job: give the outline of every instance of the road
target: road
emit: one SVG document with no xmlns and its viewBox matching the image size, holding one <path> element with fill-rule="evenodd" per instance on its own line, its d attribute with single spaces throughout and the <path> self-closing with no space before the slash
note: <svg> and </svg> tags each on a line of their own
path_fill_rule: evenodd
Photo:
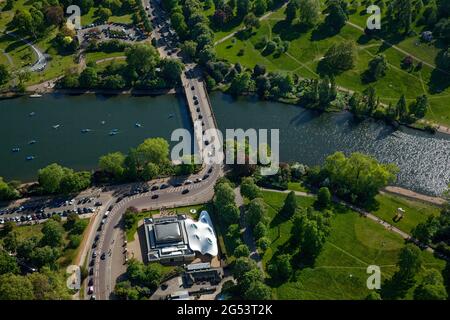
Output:
<svg viewBox="0 0 450 320">
<path fill-rule="evenodd" d="M 127 208 L 133 206 L 140 210 L 144 209 L 151 210 L 163 208 L 171 208 L 204 203 L 212 199 L 214 195 L 214 186 L 218 178 L 223 175 L 222 165 L 218 164 L 204 164 L 202 171 L 198 174 L 188 178 L 194 181 L 198 178 L 205 177 L 205 173 L 210 176 L 200 182 L 182 186 L 153 191 L 147 193 L 125 198 L 117 203 L 109 214 L 104 225 L 97 234 L 99 238 L 96 250 L 97 254 L 96 258 L 91 261 L 93 248 L 87 253 L 90 266 L 93 270 L 94 295 L 96 299 L 104 300 L 113 298 L 112 294 L 117 279 L 126 271 L 125 250 L 125 235 L 121 224 L 123 214 Z M 192 121 L 200 120 L 203 124 L 198 128 L 194 128 L 197 144 L 200 150 L 212 140 L 218 137 L 214 135 L 203 137 L 203 131 L 216 128 L 216 124 L 211 108 L 207 92 L 196 65 L 191 64 L 186 66 L 186 70 L 181 77 L 182 85 L 191 116 Z M 163 58 L 170 56 L 176 57 L 178 49 L 174 47 L 174 42 L 164 35 L 164 30 L 169 29 L 166 21 L 155 27 L 153 36 L 158 40 L 158 50 Z M 158 21 L 165 21 L 163 13 L 154 0 L 149 11 L 153 21 L 158 14 Z M 104 212 L 100 212 L 95 218 L 92 230 L 97 230 L 104 216 Z M 89 244 L 91 248 L 95 237 L 92 231 Z M 117 195 L 113 195 L 109 203 L 117 202 Z M 143 0 L 144 7 L 149 6 L 149 0 Z M 183 189 L 189 189 L 189 193 L 182 195 Z M 158 195 L 158 199 L 152 199 L 153 195 Z"/>
<path fill-rule="evenodd" d="M 30 46 L 35 53 L 37 57 L 37 59 L 35 63 L 28 69 L 33 72 L 36 71 L 41 71 L 46 67 L 47 61 L 45 55 L 41 52 L 42 51 L 38 48 L 32 43 L 25 39 L 18 36 L 13 32 L 7 32 L 5 33 L 9 35 L 16 38 Z"/>
</svg>

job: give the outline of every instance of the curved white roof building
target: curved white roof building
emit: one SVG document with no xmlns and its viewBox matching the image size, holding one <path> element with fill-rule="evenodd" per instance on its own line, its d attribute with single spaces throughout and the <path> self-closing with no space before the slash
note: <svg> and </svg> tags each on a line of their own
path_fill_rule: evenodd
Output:
<svg viewBox="0 0 450 320">
<path fill-rule="evenodd" d="M 185 224 L 185 229 L 188 236 L 188 244 L 191 250 L 198 252 L 204 255 L 216 256 L 218 253 L 217 239 L 214 231 L 212 222 L 210 217 L 207 211 L 202 211 L 197 222 L 190 219 L 186 219 Z"/>
</svg>

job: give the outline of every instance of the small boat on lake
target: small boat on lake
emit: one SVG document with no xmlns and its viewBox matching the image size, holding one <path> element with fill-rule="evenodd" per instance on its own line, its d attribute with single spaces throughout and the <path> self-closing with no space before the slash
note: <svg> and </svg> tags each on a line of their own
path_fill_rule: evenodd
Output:
<svg viewBox="0 0 450 320">
<path fill-rule="evenodd" d="M 32 145 L 38 142 L 35 140 L 31 140 L 31 142 L 30 140 L 28 144 Z"/>
<path fill-rule="evenodd" d="M 35 93 L 29 96 L 31 98 L 38 98 L 42 97 L 42 95 L 37 93 Z"/>
<path fill-rule="evenodd" d="M 174 117 L 174 114 L 172 113 L 171 114 L 170 113 L 168 117 L 169 119 Z"/>
<path fill-rule="evenodd" d="M 114 129 L 110 131 L 109 134 L 110 136 L 114 136 L 118 134 L 119 132 L 119 130 L 118 129 Z"/>
<path fill-rule="evenodd" d="M 34 160 L 35 158 L 35 156 L 27 156 L 26 159 L 28 161 Z"/>
<path fill-rule="evenodd" d="M 30 117 L 35 116 L 36 113 L 34 112 L 33 112 L 29 113 L 29 115 Z"/>
<path fill-rule="evenodd" d="M 62 125 L 58 124 L 57 125 L 53 125 L 52 127 L 53 129 L 57 129 Z"/>
<path fill-rule="evenodd" d="M 102 120 L 104 121 L 101 121 L 101 124 L 104 125 L 106 124 L 106 121 Z"/>
<path fill-rule="evenodd" d="M 12 149 L 12 152 L 16 153 L 20 151 L 20 148 L 18 147 L 16 147 Z"/>
<path fill-rule="evenodd" d="M 140 128 L 142 127 L 142 124 L 140 123 L 135 123 L 135 127 Z"/>
<path fill-rule="evenodd" d="M 83 133 L 87 133 L 93 131 L 90 129 L 82 129 L 81 132 Z"/>
</svg>

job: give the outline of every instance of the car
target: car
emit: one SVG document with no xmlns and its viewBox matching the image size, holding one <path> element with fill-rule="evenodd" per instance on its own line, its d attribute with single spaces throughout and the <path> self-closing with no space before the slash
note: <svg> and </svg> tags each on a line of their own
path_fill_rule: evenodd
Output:
<svg viewBox="0 0 450 320">
<path fill-rule="evenodd" d="M 97 206 L 97 207 L 102 205 L 102 202 L 98 201 L 97 202 L 96 201 L 94 205 Z"/>
<path fill-rule="evenodd" d="M 90 265 L 91 267 L 95 265 L 95 261 L 93 258 L 90 263 Z"/>
<path fill-rule="evenodd" d="M 189 193 L 189 189 L 184 189 L 182 192 L 182 194 L 186 194 Z"/>
<path fill-rule="evenodd" d="M 159 189 L 159 186 L 155 185 L 151 187 L 151 191 L 155 191 Z"/>
<path fill-rule="evenodd" d="M 159 195 L 155 194 L 154 195 L 153 194 L 151 198 L 153 199 L 155 199 L 159 198 Z"/>
<path fill-rule="evenodd" d="M 198 100 L 194 100 L 194 105 L 198 105 L 199 103 L 199 101 Z"/>
<path fill-rule="evenodd" d="M 94 251 L 92 255 L 92 258 L 96 258 L 97 256 L 97 252 Z"/>
<path fill-rule="evenodd" d="M 94 281 L 93 278 L 90 278 L 88 282 L 88 286 L 93 286 Z"/>
<path fill-rule="evenodd" d="M 111 211 L 106 211 L 104 215 L 105 218 L 108 217 L 108 216 L 110 212 Z"/>
<path fill-rule="evenodd" d="M 195 90 L 195 86 L 191 86 L 191 90 Z"/>
<path fill-rule="evenodd" d="M 166 184 L 162 184 L 160 187 L 160 189 L 164 189 L 168 188 L 168 185 Z"/>
<path fill-rule="evenodd" d="M 204 175 L 202 179 L 205 180 L 209 178 L 209 175 L 207 174 L 205 175 Z"/>
<path fill-rule="evenodd" d="M 194 100 L 198 100 L 198 96 L 196 95 L 194 95 L 193 98 Z"/>
<path fill-rule="evenodd" d="M 193 183 L 193 181 L 188 179 L 188 180 L 185 181 L 185 185 L 188 185 Z"/>
<path fill-rule="evenodd" d="M 91 274 L 91 277 L 94 273 L 94 269 L 92 268 L 90 268 L 89 273 L 90 276 Z"/>
<path fill-rule="evenodd" d="M 113 207 L 113 205 L 110 205 L 108 209 L 108 211 L 112 211 Z"/>
<path fill-rule="evenodd" d="M 173 187 L 178 187 L 182 186 L 182 183 L 177 183 L 179 182 L 175 183 L 174 182 Z"/>
<path fill-rule="evenodd" d="M 90 299 L 91 300 L 96 300 L 96 296 L 94 295 L 92 295 Z"/>
<path fill-rule="evenodd" d="M 103 260 L 105 260 L 106 256 L 105 252 L 104 254 L 103 252 L 100 258 Z"/>
<path fill-rule="evenodd" d="M 93 294 L 94 290 L 94 287 L 93 286 L 89 286 L 88 289 L 88 294 Z"/>
<path fill-rule="evenodd" d="M 116 203 L 118 203 L 123 200 L 123 198 L 125 197 L 121 196 L 117 198 Z"/>
<path fill-rule="evenodd" d="M 101 221 L 101 225 L 104 225 L 106 223 L 106 219 L 104 217 Z"/>
</svg>

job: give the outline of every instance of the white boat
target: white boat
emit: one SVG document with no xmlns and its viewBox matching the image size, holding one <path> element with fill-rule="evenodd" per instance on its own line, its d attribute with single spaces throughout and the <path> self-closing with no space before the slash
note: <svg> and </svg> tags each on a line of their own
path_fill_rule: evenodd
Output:
<svg viewBox="0 0 450 320">
<path fill-rule="evenodd" d="M 34 160 L 35 158 L 35 156 L 27 156 L 26 159 L 28 161 Z"/>
<path fill-rule="evenodd" d="M 135 127 L 140 128 L 142 127 L 142 124 L 140 123 L 135 123 Z"/>
<path fill-rule="evenodd" d="M 90 129 L 82 129 L 81 132 L 83 133 L 87 133 L 93 131 Z"/>
<path fill-rule="evenodd" d="M 35 116 L 35 112 L 32 112 L 30 113 L 29 114 L 30 117 Z"/>
<path fill-rule="evenodd" d="M 38 98 L 42 97 L 42 95 L 37 93 L 35 93 L 29 96 L 31 98 Z"/>
<path fill-rule="evenodd" d="M 16 147 L 12 149 L 12 152 L 16 153 L 20 151 L 20 148 L 18 147 Z"/>
<path fill-rule="evenodd" d="M 32 141 L 29 141 L 28 145 L 29 143 L 31 145 L 36 143 L 38 141 L 34 140 L 30 140 Z"/>
<path fill-rule="evenodd" d="M 62 125 L 58 124 L 51 127 L 54 129 L 57 129 Z"/>
</svg>

